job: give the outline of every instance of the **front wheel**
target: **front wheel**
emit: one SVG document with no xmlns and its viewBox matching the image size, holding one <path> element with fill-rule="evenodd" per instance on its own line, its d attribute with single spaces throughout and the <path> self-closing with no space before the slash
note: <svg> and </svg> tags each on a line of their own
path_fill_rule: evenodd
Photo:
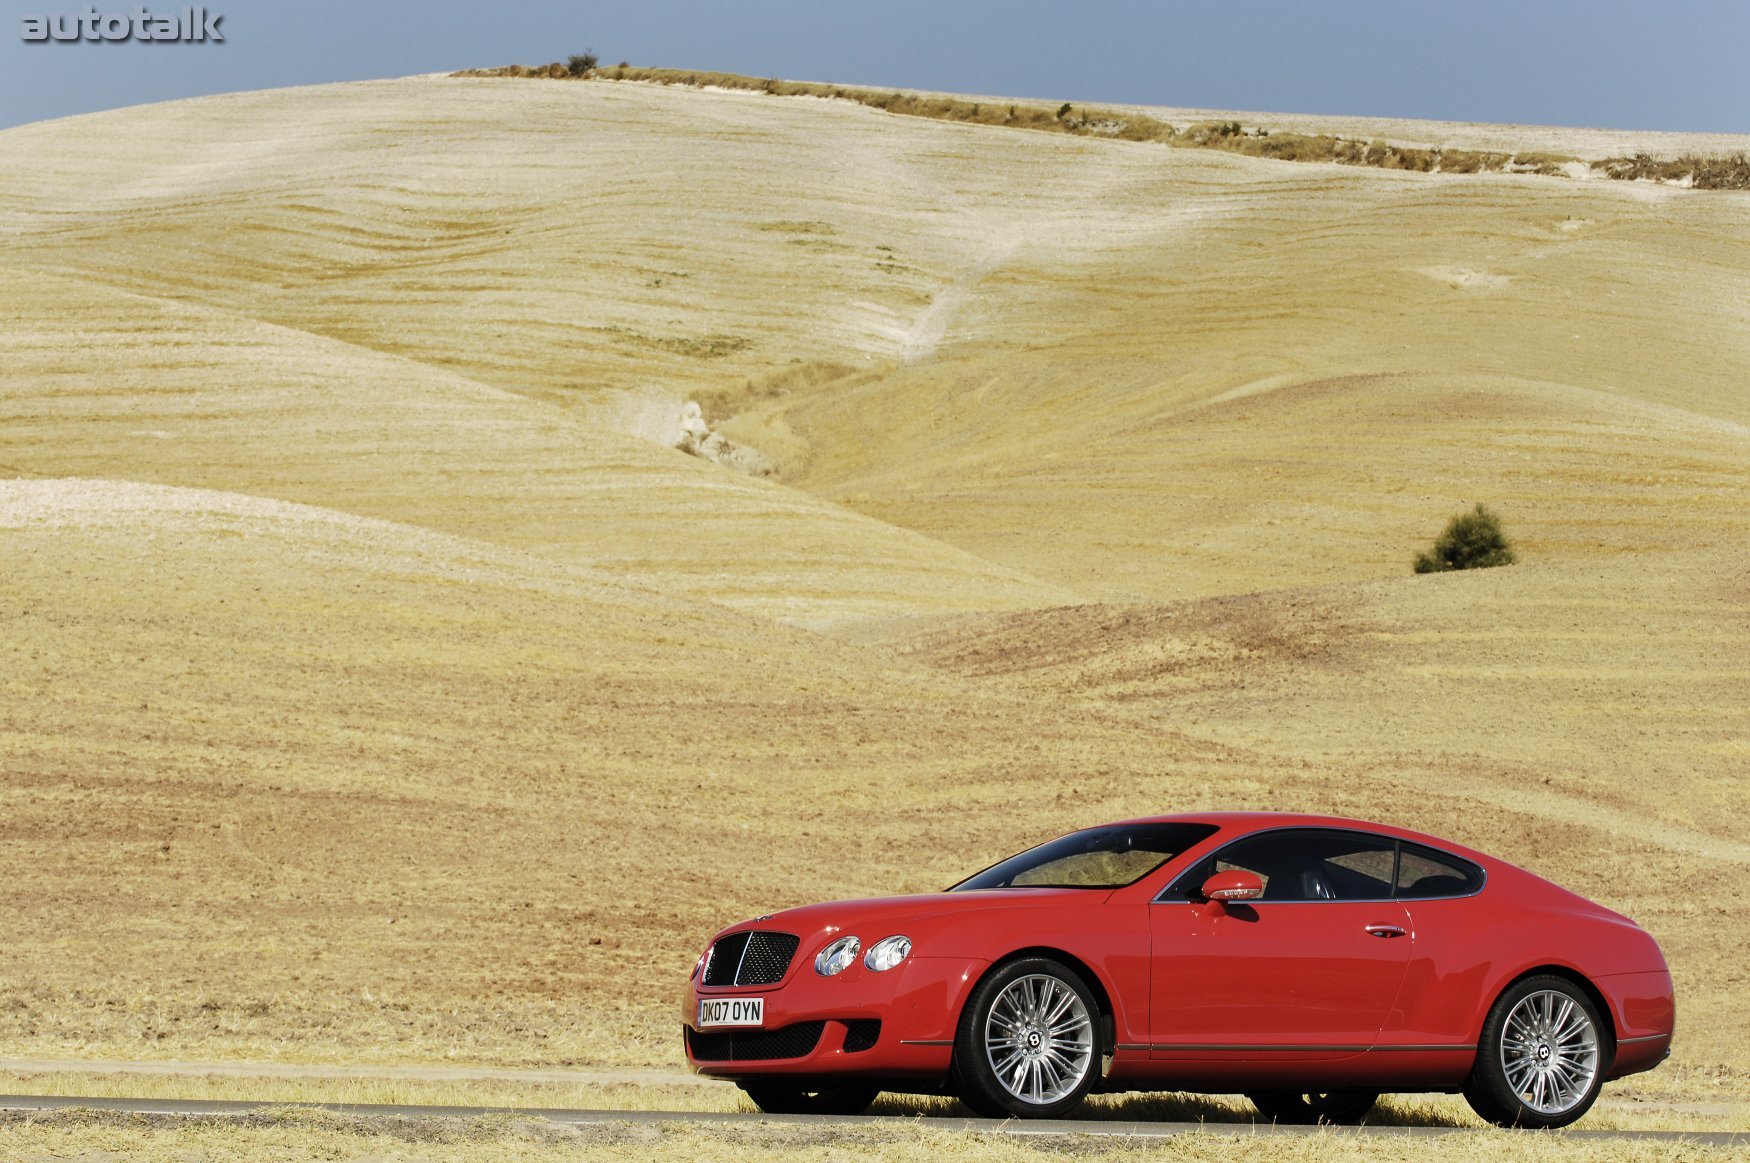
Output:
<svg viewBox="0 0 1750 1163">
<path fill-rule="evenodd" d="M 1605 1029 L 1596 1007 L 1584 991 L 1565 978 L 1547 975 L 1528 978 L 1513 985 L 1495 1002 L 1486 1021 L 1472 1073 L 1464 1089 L 1465 1098 L 1480 1117 L 1504 1127 L 1559 1128 L 1578 1120 L 1593 1105 L 1602 1084 L 1605 1062 Z"/>
<path fill-rule="evenodd" d="M 1090 988 L 1076 972 L 1050 958 L 1034 957 L 1010 962 L 987 976 L 973 992 L 963 1014 L 955 1045 L 955 1066 L 963 1102 L 985 1117 L 1052 1117 L 1077 1106 L 1095 1080 L 1099 1053 L 1096 1019 L 1098 1007 Z"/>
<path fill-rule="evenodd" d="M 739 1086 L 762 1112 L 776 1114 L 821 1114 L 854 1115 L 863 1113 L 880 1093 L 878 1087 L 856 1082 L 805 1082 L 801 1084 L 781 1082 L 743 1082 Z"/>
<path fill-rule="evenodd" d="M 1282 1125 L 1344 1125 L 1360 1123 L 1372 1110 L 1378 1098 L 1378 1092 L 1352 1089 L 1333 1092 L 1299 1092 L 1276 1090 L 1247 1093 L 1247 1097 L 1263 1117 Z"/>
</svg>

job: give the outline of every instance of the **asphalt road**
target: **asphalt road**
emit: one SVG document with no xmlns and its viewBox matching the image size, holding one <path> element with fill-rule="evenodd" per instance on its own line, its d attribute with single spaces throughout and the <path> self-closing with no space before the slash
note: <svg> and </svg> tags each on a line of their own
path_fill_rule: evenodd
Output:
<svg viewBox="0 0 1750 1163">
<path fill-rule="evenodd" d="M 200 1116 L 240 1114 L 263 1109 L 298 1107 L 355 1116 L 474 1117 L 485 1115 L 517 1115 L 573 1125 L 624 1123 L 653 1124 L 671 1122 L 715 1124 L 756 1123 L 863 1126 L 895 1124 L 897 1116 L 768 1115 L 744 1113 L 589 1110 L 333 1103 L 273 1103 L 238 1101 L 21 1096 L 0 1096 L 0 1111 L 44 1111 L 79 1108 L 131 1113 Z M 1315 1128 L 1252 1124 L 1211 1124 L 1089 1120 L 1052 1120 L 1002 1121 L 955 1118 L 929 1118 L 930 1128 L 1028 1136 L 1074 1135 L 1164 1139 L 1201 1131 L 1221 1134 L 1298 1135 L 1317 1133 Z M 1581 1129 L 1558 1133 L 1574 1140 L 1624 1140 L 1644 1142 L 1680 1142 L 1709 1146 L 1750 1146 L 1750 1132 L 1590 1131 Z M 1427 1137 L 1466 1132 L 1464 1128 L 1383 1126 L 1336 1129 L 1340 1133 L 1380 1137 Z"/>
</svg>

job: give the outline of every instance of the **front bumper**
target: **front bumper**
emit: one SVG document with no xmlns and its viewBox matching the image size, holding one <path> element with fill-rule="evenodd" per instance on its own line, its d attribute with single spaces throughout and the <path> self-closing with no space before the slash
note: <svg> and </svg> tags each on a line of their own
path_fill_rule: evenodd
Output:
<svg viewBox="0 0 1750 1163">
<path fill-rule="evenodd" d="M 811 957 L 798 956 L 785 980 L 774 986 L 706 987 L 690 982 L 682 1014 L 688 1065 L 700 1075 L 730 1079 L 837 1076 L 930 1080 L 947 1077 L 957 1023 L 966 998 L 989 963 L 983 960 L 914 956 L 892 970 L 877 974 L 857 963 L 832 979 L 814 973 Z M 696 1026 L 700 999 L 759 995 L 765 999 L 763 1025 L 757 1029 L 713 1027 L 702 1031 Z M 819 1037 L 812 1037 L 812 1023 L 820 1023 Z"/>
</svg>

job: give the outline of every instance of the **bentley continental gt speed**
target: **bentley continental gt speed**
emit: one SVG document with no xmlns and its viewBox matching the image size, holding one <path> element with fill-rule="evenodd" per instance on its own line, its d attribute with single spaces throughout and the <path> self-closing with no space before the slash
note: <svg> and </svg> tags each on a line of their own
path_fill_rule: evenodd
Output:
<svg viewBox="0 0 1750 1163">
<path fill-rule="evenodd" d="M 1462 1092 L 1481 1117 L 1504 1126 L 1559 1128 L 1583 1116 L 1605 1082 L 1657 1066 L 1668 1054 L 1674 1027 L 1673 985 L 1656 941 L 1632 921 L 1513 865 L 1440 839 L 1385 825 L 1297 814 L 1206 813 L 1133 820 L 1080 830 L 1006 859 L 940 893 L 810 905 L 731 926 L 713 937 L 690 978 L 683 1014 L 686 1058 L 698 1073 L 735 1082 L 766 1112 L 860 1112 L 882 1091 L 954 1095 L 985 1117 L 1054 1117 L 1093 1092 L 1164 1090 L 1246 1094 L 1265 1117 L 1286 1122 L 1360 1122 L 1382 1092 Z"/>
</svg>

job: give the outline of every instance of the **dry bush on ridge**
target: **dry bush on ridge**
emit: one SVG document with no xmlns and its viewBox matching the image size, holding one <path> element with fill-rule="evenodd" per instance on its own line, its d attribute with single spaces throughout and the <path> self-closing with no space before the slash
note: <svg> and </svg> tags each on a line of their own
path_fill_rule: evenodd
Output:
<svg viewBox="0 0 1750 1163">
<path fill-rule="evenodd" d="M 1689 181 L 1695 189 L 1718 190 L 1737 190 L 1750 189 L 1750 155 L 1742 154 L 1712 157 L 1697 155 L 1685 155 L 1672 160 L 1659 160 L 1642 151 L 1631 157 L 1607 159 L 1594 164 L 1594 169 L 1601 171 L 1608 177 L 1623 180 L 1646 180 L 1670 182 Z"/>
<path fill-rule="evenodd" d="M 1563 177 L 1565 166 L 1581 159 L 1540 151 L 1511 154 L 1470 150 L 1400 146 L 1378 139 L 1366 143 L 1332 135 L 1273 132 L 1261 127 L 1247 131 L 1238 121 L 1196 123 L 1181 131 L 1170 124 L 1150 117 L 1083 108 L 1079 113 L 1066 101 L 1056 108 L 1018 103 L 992 107 L 975 101 L 731 74 L 630 66 L 624 61 L 604 75 L 591 51 L 564 62 L 530 68 L 519 65 L 458 71 L 457 77 L 570 77 L 755 91 L 777 96 L 809 96 L 848 100 L 900 115 L 1214 149 L 1277 160 L 1332 163 L 1416 172 L 1470 174 L 1499 172 Z M 1593 170 L 1610 179 L 1685 182 L 1700 190 L 1750 190 L 1750 154 L 1710 157 L 1687 155 L 1667 162 L 1644 153 L 1592 163 Z"/>
<path fill-rule="evenodd" d="M 1452 519 L 1431 550 L 1417 555 L 1414 562 L 1414 569 L 1417 574 L 1492 567 L 1514 564 L 1516 557 L 1496 515 L 1479 502 L 1472 511 L 1457 516 Z"/>
</svg>

